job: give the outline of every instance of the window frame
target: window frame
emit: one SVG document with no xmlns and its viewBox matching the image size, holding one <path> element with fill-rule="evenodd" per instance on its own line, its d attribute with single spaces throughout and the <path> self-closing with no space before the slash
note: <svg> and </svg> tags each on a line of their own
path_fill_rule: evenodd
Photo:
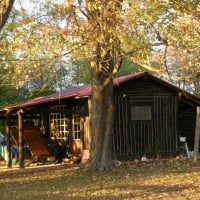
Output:
<svg viewBox="0 0 200 200">
<path fill-rule="evenodd" d="M 130 108 L 130 117 L 131 121 L 151 121 L 153 119 L 152 104 L 134 104 L 136 105 L 131 105 Z"/>
<path fill-rule="evenodd" d="M 66 140 L 68 139 L 70 123 L 70 120 L 66 113 L 53 112 L 52 114 L 50 111 L 49 115 L 50 125 L 50 135 L 51 139 L 55 140 L 56 139 L 62 139 Z M 50 107 L 53 109 L 62 110 L 66 109 L 66 106 L 64 105 L 58 105 L 60 106 L 56 106 Z"/>
<path fill-rule="evenodd" d="M 73 140 L 81 140 L 81 116 L 79 112 L 81 109 L 81 107 L 79 106 L 75 106 L 71 109 L 73 110 L 72 119 L 72 126 Z"/>
</svg>

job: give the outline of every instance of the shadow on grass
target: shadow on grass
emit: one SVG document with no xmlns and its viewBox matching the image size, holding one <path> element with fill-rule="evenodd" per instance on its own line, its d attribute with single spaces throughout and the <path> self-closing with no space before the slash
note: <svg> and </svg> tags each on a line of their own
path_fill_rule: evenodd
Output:
<svg viewBox="0 0 200 200">
<path fill-rule="evenodd" d="M 81 170 L 77 167 L 59 166 L 55 167 L 32 169 L 28 169 L 16 171 L 10 171 L 6 173 L 0 173 L 0 199 L 5 200 L 36 200 L 34 199 L 43 200 L 41 199 L 56 200 L 58 199 L 63 200 L 93 200 L 97 199 L 101 200 L 124 199 L 128 200 L 129 199 L 174 199 L 179 196 L 185 196 L 185 199 L 196 199 L 194 198 L 189 198 L 195 193 L 200 194 L 200 187 L 195 180 L 200 180 L 200 175 L 197 174 L 200 168 L 200 167 L 180 166 L 179 168 L 175 167 L 166 168 L 146 168 L 122 167 L 111 172 L 100 173 L 96 172 L 93 173 Z"/>
<path fill-rule="evenodd" d="M 22 194 L 16 193 L 18 192 L 13 193 L 13 195 L 8 198 L 5 198 L 6 200 L 10 198 L 24 200 L 28 199 L 29 200 L 33 200 L 37 199 L 40 200 L 44 199 L 55 200 L 91 200 L 96 200 L 96 199 L 100 200 L 104 200 L 133 199 L 152 199 L 150 198 L 159 199 L 157 198 L 162 199 L 162 196 L 165 200 L 167 196 L 169 198 L 172 197 L 176 198 L 179 196 L 184 196 L 185 199 L 190 196 L 185 196 L 184 190 L 185 191 L 189 189 L 194 191 L 198 188 L 197 187 L 190 184 L 188 185 L 189 184 L 185 185 L 181 185 L 165 186 L 161 185 L 145 186 L 147 185 L 141 186 L 134 186 L 130 188 L 129 187 L 117 188 L 112 188 L 96 189 L 84 190 L 79 188 L 75 188 L 71 191 L 67 190 L 67 184 L 66 187 L 66 192 L 64 189 L 60 190 L 57 188 L 51 188 L 51 190 L 47 189 L 46 191 L 42 190 L 37 190 L 33 189 L 32 193 L 26 191 Z M 187 193 L 187 195 L 191 195 L 189 194 Z"/>
</svg>

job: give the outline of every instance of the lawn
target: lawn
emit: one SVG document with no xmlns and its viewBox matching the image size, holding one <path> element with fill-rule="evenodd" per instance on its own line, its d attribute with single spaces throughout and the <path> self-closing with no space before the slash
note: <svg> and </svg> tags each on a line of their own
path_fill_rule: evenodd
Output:
<svg viewBox="0 0 200 200">
<path fill-rule="evenodd" d="M 97 199 L 101 200 L 124 199 L 128 200 L 132 199 L 136 200 L 155 199 L 180 199 L 196 200 L 200 199 L 200 164 L 194 165 L 188 160 L 176 159 L 172 159 L 168 160 L 158 160 L 143 162 L 125 162 L 110 172 L 105 172 L 101 173 L 97 172 L 88 172 L 78 165 L 71 166 L 67 165 L 56 165 L 48 167 L 27 168 L 23 170 L 0 170 L 0 200 L 40 200 L 44 199 L 57 200 L 82 200 Z"/>
</svg>

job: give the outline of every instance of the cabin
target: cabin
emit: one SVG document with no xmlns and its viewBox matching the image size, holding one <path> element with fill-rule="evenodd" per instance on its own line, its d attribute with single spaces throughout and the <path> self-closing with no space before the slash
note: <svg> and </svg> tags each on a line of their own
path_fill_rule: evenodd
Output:
<svg viewBox="0 0 200 200">
<path fill-rule="evenodd" d="M 193 148 L 196 122 L 196 109 L 200 104 L 200 98 L 181 89 L 161 79 L 146 72 L 140 72 L 126 76 L 115 78 L 113 83 L 114 93 L 115 116 L 112 139 L 112 151 L 113 159 L 126 160 L 140 159 L 144 155 L 150 158 L 154 158 L 158 154 L 163 157 L 177 156 L 180 152 L 180 137 L 185 137 L 190 152 Z M 77 155 L 81 156 L 83 162 L 88 159 L 91 140 L 90 122 L 91 108 L 91 85 L 72 87 L 62 91 L 46 96 L 33 99 L 24 103 L 4 108 L 0 111 L 0 119 L 6 121 L 6 133 L 8 137 L 7 144 L 8 157 L 11 158 L 11 150 L 12 142 L 14 142 L 23 156 L 28 156 L 32 158 L 39 157 L 51 157 L 58 150 L 55 146 L 59 145 L 63 152 L 62 157 L 69 155 Z"/>
</svg>

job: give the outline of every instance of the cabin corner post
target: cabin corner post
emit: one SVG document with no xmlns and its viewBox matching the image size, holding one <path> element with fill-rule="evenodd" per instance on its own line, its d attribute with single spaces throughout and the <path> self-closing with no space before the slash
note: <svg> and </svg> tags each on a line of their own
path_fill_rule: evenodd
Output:
<svg viewBox="0 0 200 200">
<path fill-rule="evenodd" d="M 200 131 L 200 106 L 197 106 L 196 111 L 196 123 L 195 132 L 194 147 L 193 162 L 196 163 L 198 159 L 199 155 L 199 147 Z"/>
<path fill-rule="evenodd" d="M 23 136 L 23 126 L 22 128 L 23 122 L 22 113 L 22 109 L 20 109 L 17 114 L 18 114 L 18 126 L 19 142 L 19 168 L 22 169 L 24 168 L 24 151 Z"/>
<path fill-rule="evenodd" d="M 6 162 L 7 160 L 6 164 L 7 168 L 11 168 L 12 167 L 11 152 L 11 143 L 10 128 L 10 118 L 9 113 L 6 113 L 6 141 L 7 153 L 7 157 Z"/>
</svg>

